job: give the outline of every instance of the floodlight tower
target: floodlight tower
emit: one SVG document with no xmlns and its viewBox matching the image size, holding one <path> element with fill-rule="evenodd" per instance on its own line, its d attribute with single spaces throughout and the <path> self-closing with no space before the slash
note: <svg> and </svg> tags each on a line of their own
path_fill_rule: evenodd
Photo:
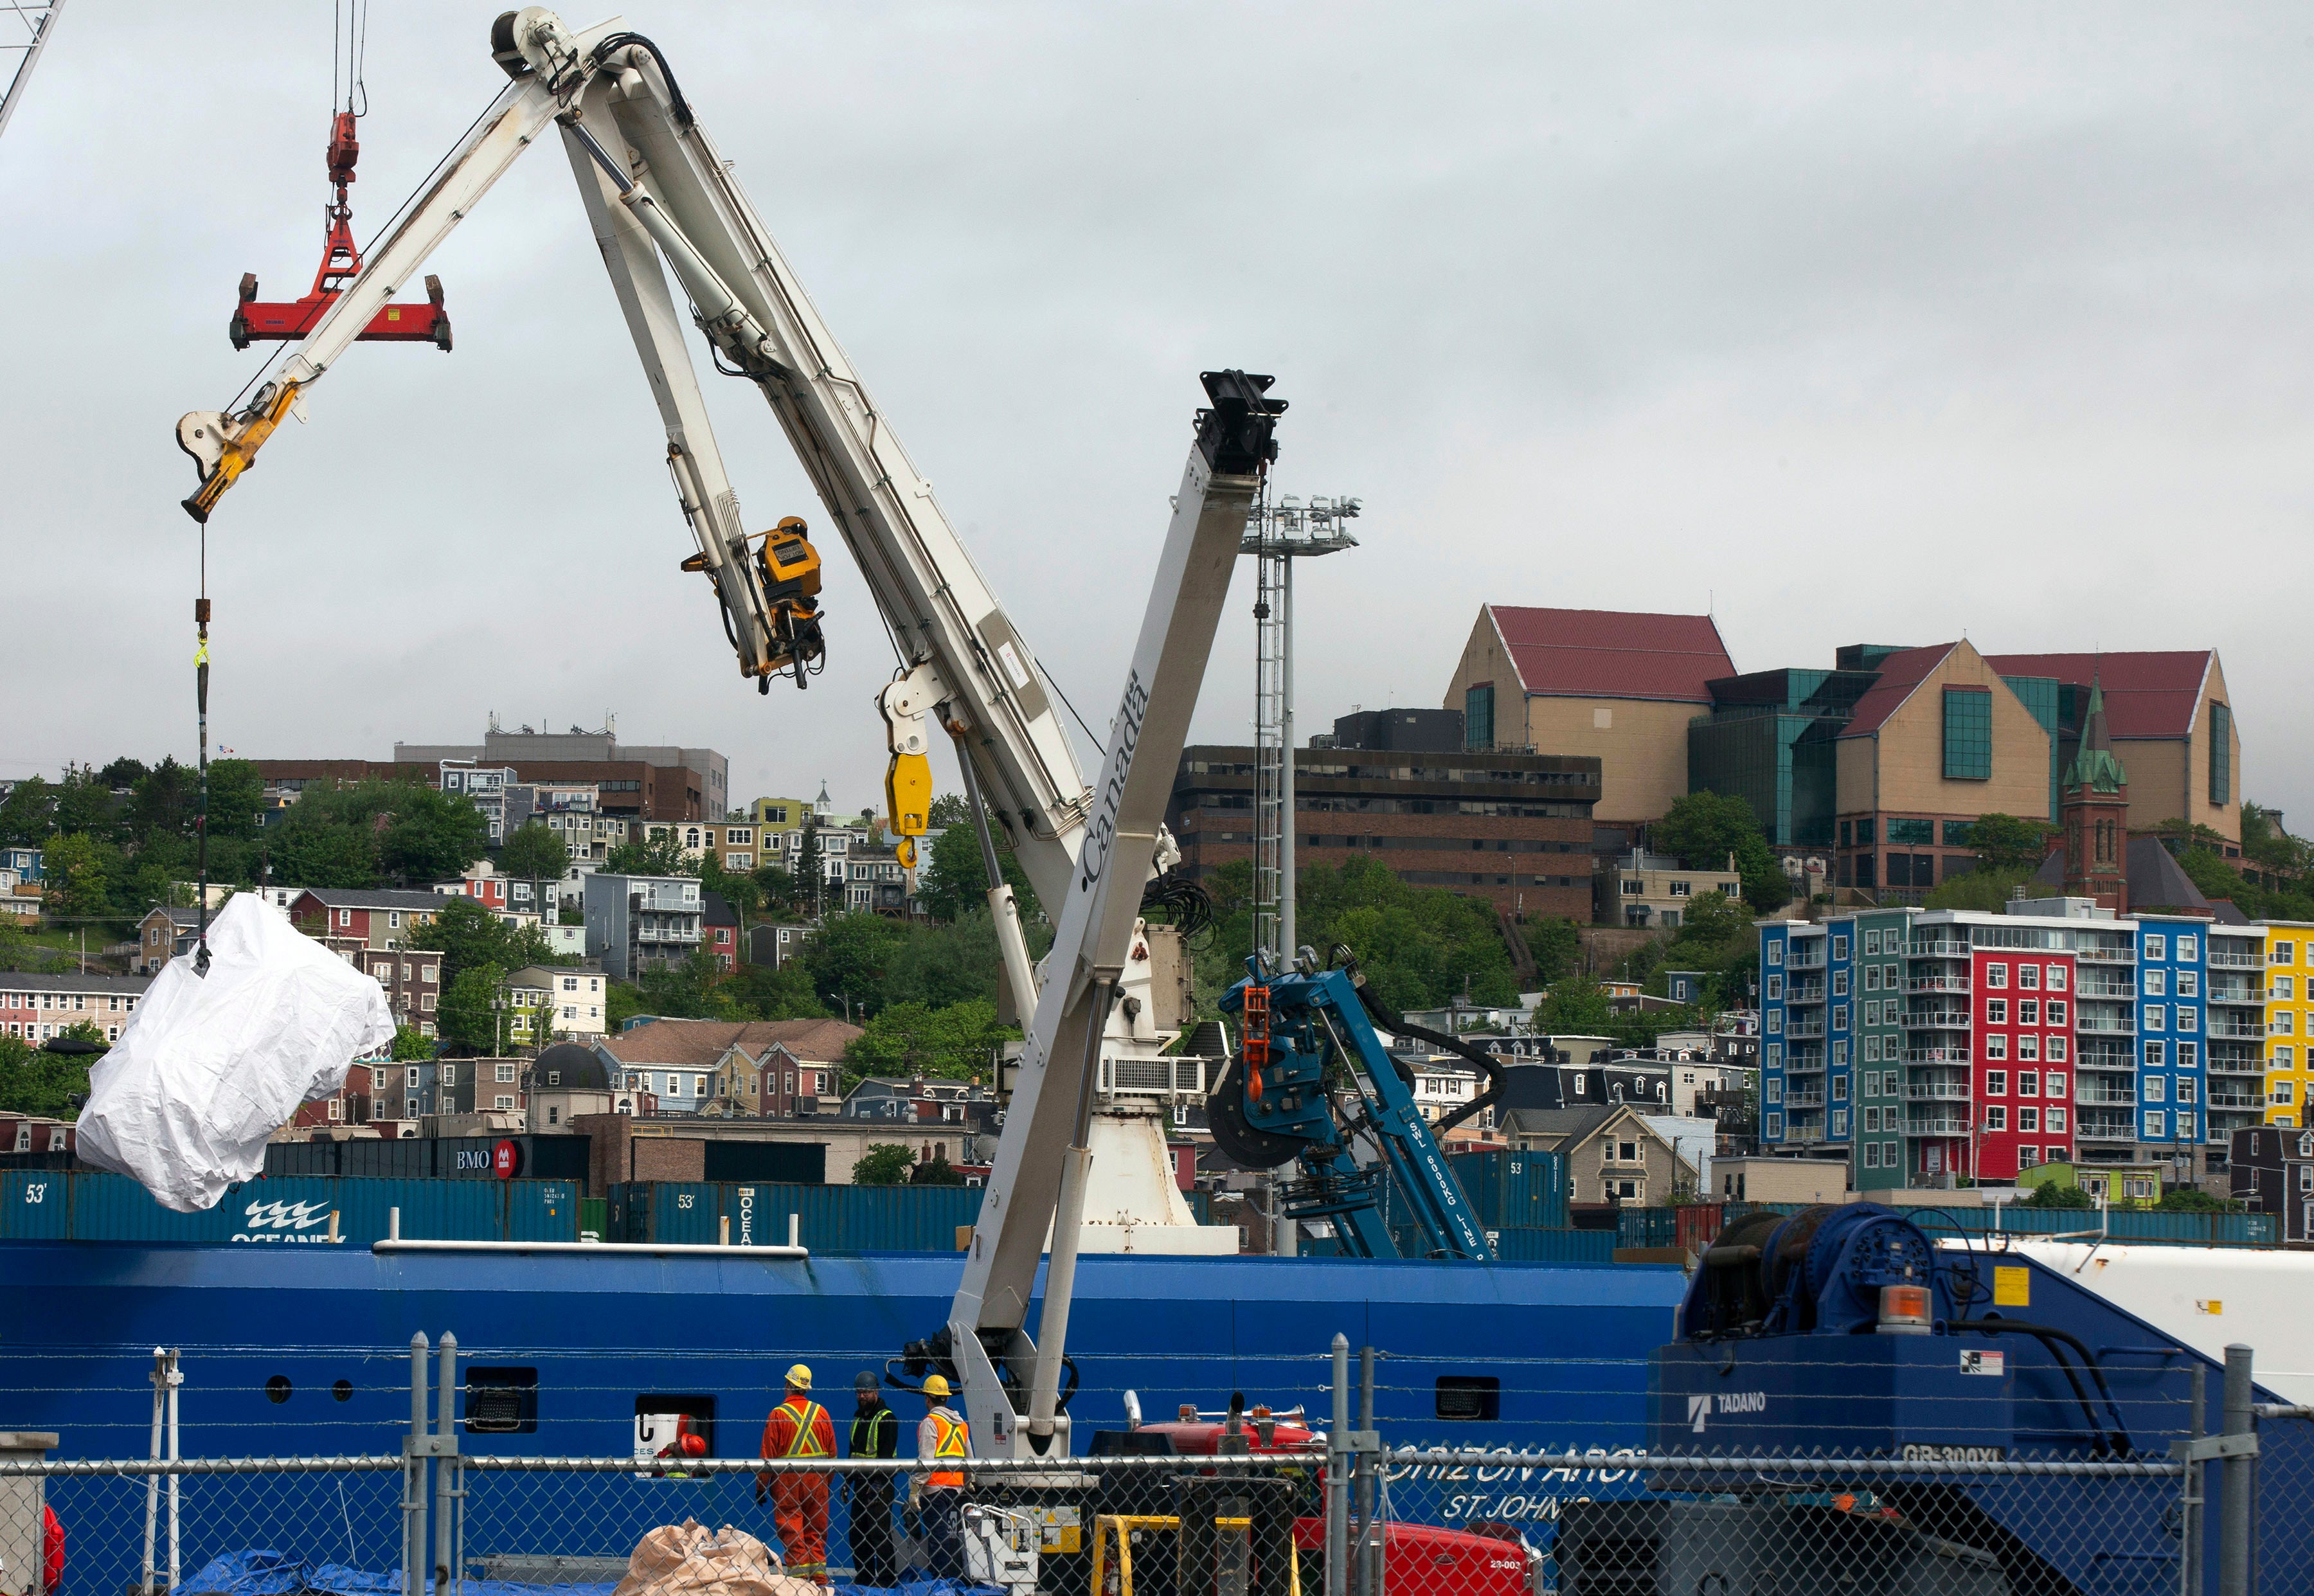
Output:
<svg viewBox="0 0 2314 1596">
<path fill-rule="evenodd" d="M 4 130 L 64 6 L 64 0 L 49 0 L 45 4 L 31 0 L 0 6 L 13 14 L 15 23 L 0 29 L 0 71 L 6 72 L 5 88 L 0 88 L 0 132 Z"/>
<path fill-rule="evenodd" d="M 1296 950 L 1294 847 L 1295 821 L 1292 652 L 1292 570 L 1294 559 L 1326 554 L 1357 546 L 1346 524 L 1361 513 L 1361 500 L 1347 497 L 1270 499 L 1267 486 L 1251 508 L 1241 551 L 1258 557 L 1254 855 L 1254 947 L 1270 957 L 1276 968 L 1289 968 Z"/>
</svg>

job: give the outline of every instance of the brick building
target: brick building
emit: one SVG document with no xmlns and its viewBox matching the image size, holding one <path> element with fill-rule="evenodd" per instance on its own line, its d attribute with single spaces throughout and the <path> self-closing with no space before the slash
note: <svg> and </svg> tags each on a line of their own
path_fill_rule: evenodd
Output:
<svg viewBox="0 0 2314 1596">
<path fill-rule="evenodd" d="M 1486 752 L 1435 753 L 1336 746 L 1295 750 L 1297 865 L 1339 864 L 1355 856 L 1374 860 L 1411 885 L 1446 887 L 1511 912 L 1590 921 L 1593 892 L 1593 809 L 1599 798 L 1602 769 L 1598 758 Z M 1252 857 L 1254 749 L 1199 745 L 1184 750 L 1168 808 L 1167 823 L 1183 850 L 1183 869 L 1195 880 L 1232 860 Z"/>
</svg>

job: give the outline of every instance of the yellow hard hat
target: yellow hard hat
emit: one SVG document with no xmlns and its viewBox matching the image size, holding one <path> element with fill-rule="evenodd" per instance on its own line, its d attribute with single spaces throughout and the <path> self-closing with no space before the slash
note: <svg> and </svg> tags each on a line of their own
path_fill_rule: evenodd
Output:
<svg viewBox="0 0 2314 1596">
<path fill-rule="evenodd" d="M 948 1398 L 951 1393 L 950 1386 L 944 1377 L 936 1373 L 926 1378 L 921 1389 L 927 1397 Z"/>
<path fill-rule="evenodd" d="M 799 1363 L 788 1369 L 785 1378 L 787 1385 L 793 1389 L 808 1391 L 812 1389 L 812 1373 L 808 1366 Z"/>
</svg>

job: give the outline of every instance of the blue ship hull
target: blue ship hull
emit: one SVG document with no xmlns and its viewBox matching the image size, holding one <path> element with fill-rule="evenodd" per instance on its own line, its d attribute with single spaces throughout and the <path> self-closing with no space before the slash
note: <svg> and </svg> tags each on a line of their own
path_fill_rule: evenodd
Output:
<svg viewBox="0 0 2314 1596">
<path fill-rule="evenodd" d="M 849 1255 L 789 1260 L 625 1254 L 374 1253 L 367 1249 L 149 1247 L 130 1244 L 0 1242 L 0 1427 L 57 1431 L 62 1457 L 143 1457 L 148 1447 L 153 1347 L 182 1349 L 181 1445 L 186 1456 L 396 1452 L 408 1421 L 410 1337 L 455 1333 L 464 1367 L 535 1371 L 535 1428 L 465 1438 L 470 1452 L 630 1456 L 638 1416 L 667 1395 L 713 1398 L 713 1455 L 751 1457 L 786 1366 L 800 1360 L 833 1391 L 943 1324 L 962 1265 L 956 1255 Z M 1684 1277 L 1668 1266 L 1091 1257 L 1081 1264 L 1070 1340 L 1082 1384 L 1070 1408 L 1080 1432 L 1122 1426 L 1126 1389 L 1156 1418 L 1186 1403 L 1214 1410 L 1235 1390 L 1281 1411 L 1305 1403 L 1321 1424 L 1329 1409 L 1327 1351 L 1337 1332 L 1382 1354 L 1376 1415 L 1394 1444 L 1637 1450 L 1647 1439 L 1647 1354 L 1672 1337 Z"/>
</svg>

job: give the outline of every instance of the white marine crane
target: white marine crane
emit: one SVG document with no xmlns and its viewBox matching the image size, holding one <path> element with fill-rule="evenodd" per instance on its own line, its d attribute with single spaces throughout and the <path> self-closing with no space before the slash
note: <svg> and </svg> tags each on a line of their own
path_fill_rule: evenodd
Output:
<svg viewBox="0 0 2314 1596">
<path fill-rule="evenodd" d="M 204 522 L 287 414 L 304 414 L 306 395 L 509 166 L 552 127 L 559 132 L 666 429 L 667 462 L 698 549 L 684 564 L 710 577 L 743 675 L 804 675 L 817 652 L 817 558 L 790 526 L 750 537 L 717 448 L 664 261 L 722 370 L 754 382 L 772 406 L 905 657 L 879 702 L 888 729 L 889 813 L 910 863 L 930 803 L 927 751 L 933 720 L 952 738 L 973 797 L 1007 983 L 1029 1027 L 1013 1095 L 949 1325 L 909 1351 L 959 1381 L 979 1456 L 1068 1455 L 1069 1427 L 1061 1380 L 1095 1082 L 1102 1055 L 1161 1049 L 1144 1003 L 1117 1001 L 1133 980 L 1143 889 L 1178 856 L 1161 821 L 1251 504 L 1275 448 L 1269 379 L 1232 370 L 1203 375 L 1211 406 L 1200 412 L 1149 600 L 1093 784 L 1082 774 L 1038 666 L 693 113 L 658 45 L 614 20 L 578 31 L 534 5 L 498 19 L 490 48 L 511 81 L 393 232 L 242 410 L 186 415 L 177 432 L 201 480 L 185 508 Z M 1040 974 L 1031 969 L 1011 892 L 994 868 L 989 814 L 1003 825 L 1058 934 Z M 1041 1320 L 1033 1336 L 1026 1321 L 1048 1232 L 1053 1248 Z"/>
</svg>

